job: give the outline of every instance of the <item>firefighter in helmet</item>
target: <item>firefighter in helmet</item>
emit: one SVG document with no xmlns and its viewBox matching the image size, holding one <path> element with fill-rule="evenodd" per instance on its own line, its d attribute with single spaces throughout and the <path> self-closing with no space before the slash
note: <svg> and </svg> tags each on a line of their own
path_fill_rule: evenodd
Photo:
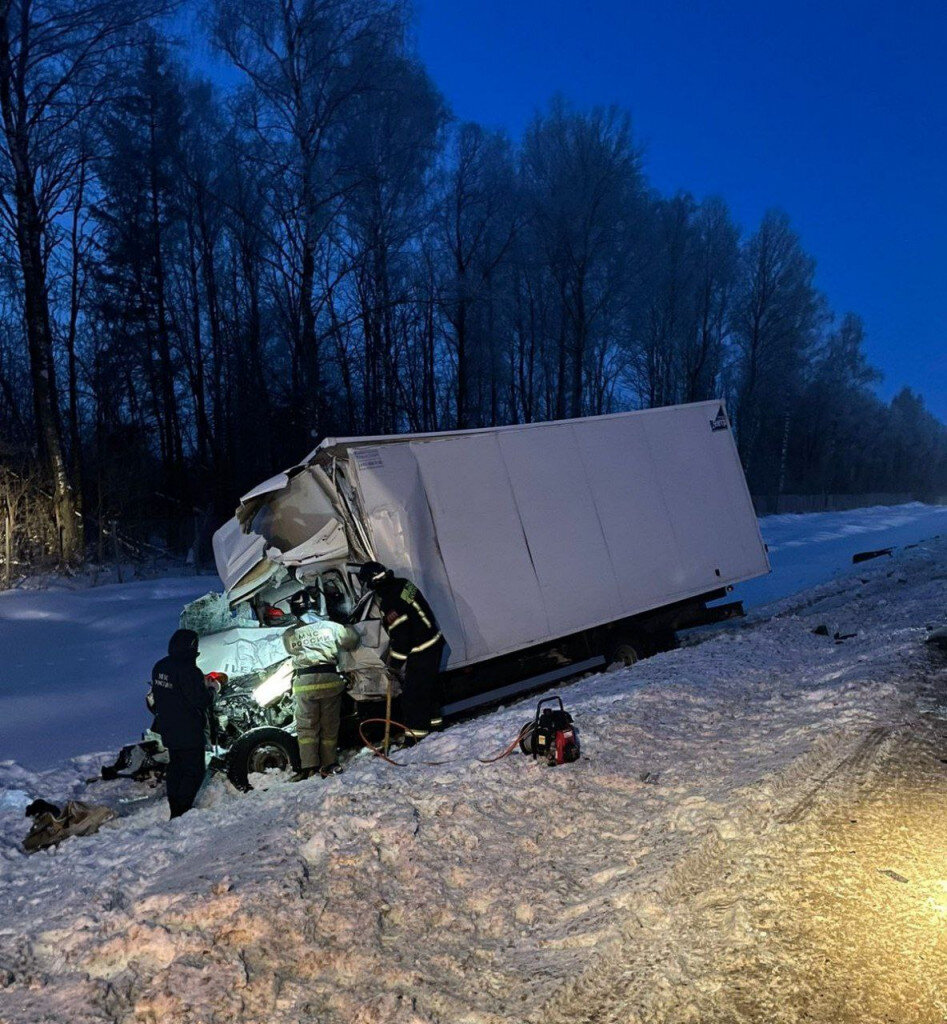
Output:
<svg viewBox="0 0 947 1024">
<path fill-rule="evenodd" d="M 402 674 L 402 704 L 405 723 L 417 739 L 442 726 L 438 688 L 438 673 L 445 643 L 433 611 L 417 586 L 406 579 L 394 576 L 393 572 L 377 562 L 367 562 L 359 568 L 358 580 L 376 594 L 389 638 L 389 662 L 391 667 Z"/>
<path fill-rule="evenodd" d="M 342 768 L 337 759 L 342 699 L 346 684 L 338 668 L 340 652 L 354 650 L 360 642 L 360 636 L 355 630 L 319 616 L 309 609 L 308 595 L 304 590 L 299 597 L 294 595 L 293 612 L 301 620 L 283 633 L 283 644 L 293 663 L 293 689 L 296 705 L 296 723 L 300 753 L 301 769 L 291 781 L 300 781 L 318 773 L 325 777 L 341 773 Z"/>
</svg>

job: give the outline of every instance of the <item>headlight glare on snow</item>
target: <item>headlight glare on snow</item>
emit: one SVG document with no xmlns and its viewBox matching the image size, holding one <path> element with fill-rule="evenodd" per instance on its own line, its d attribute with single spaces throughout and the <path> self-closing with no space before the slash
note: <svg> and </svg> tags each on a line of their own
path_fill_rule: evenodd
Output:
<svg viewBox="0 0 947 1024">
<path fill-rule="evenodd" d="M 930 899 L 930 903 L 934 911 L 942 917 L 947 917 L 947 880 L 940 880 L 936 885 L 934 894 Z"/>
<path fill-rule="evenodd" d="M 292 662 L 288 659 L 282 663 L 252 691 L 254 699 L 262 707 L 266 707 L 273 703 L 291 690 L 293 673 Z"/>
</svg>

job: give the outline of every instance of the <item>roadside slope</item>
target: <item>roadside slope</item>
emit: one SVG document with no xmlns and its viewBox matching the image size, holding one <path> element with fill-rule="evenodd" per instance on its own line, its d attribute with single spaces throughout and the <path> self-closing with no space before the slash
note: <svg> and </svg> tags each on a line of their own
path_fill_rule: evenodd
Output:
<svg viewBox="0 0 947 1024">
<path fill-rule="evenodd" d="M 52 1017 L 74 1021 L 200 1021 L 451 1022 L 731 1020 L 770 1020 L 760 999 L 737 1003 L 734 985 L 745 975 L 757 988 L 800 947 L 790 930 L 783 949 L 757 956 L 786 903 L 779 879 L 797 867 L 834 807 L 848 812 L 850 797 L 918 727 L 917 693 L 939 677 L 923 639 L 943 619 L 947 548 L 937 541 L 809 593 L 778 613 L 626 670 L 589 677 L 562 691 L 581 728 L 585 756 L 578 764 L 550 771 L 518 755 L 491 766 L 474 760 L 501 747 L 532 712 L 528 703 L 458 726 L 422 744 L 400 771 L 361 757 L 339 778 L 236 797 L 220 787 L 215 805 L 168 824 L 153 801 L 90 839 L 71 841 L 55 854 L 0 860 L 0 1019 L 16 1024 Z M 814 940 L 778 1004 L 784 1020 L 834 1021 L 823 1001 L 801 1001 L 820 947 Z M 899 938 L 899 956 L 913 958 L 903 977 L 944 977 L 940 950 Z M 943 996 L 931 984 L 901 1021 L 927 1024 Z M 836 619 L 857 623 L 857 636 L 841 644 L 811 632 L 815 624 Z M 907 766 L 904 777 L 924 789 L 937 783 L 926 753 L 926 777 Z M 839 907 L 826 906 L 824 935 L 848 919 Z M 947 879 L 947 864 L 932 851 L 930 879 Z M 889 868 L 911 879 L 920 877 L 910 864 Z M 839 786 L 839 803 L 821 804 Z M 452 761 L 429 768 L 420 759 Z"/>
</svg>

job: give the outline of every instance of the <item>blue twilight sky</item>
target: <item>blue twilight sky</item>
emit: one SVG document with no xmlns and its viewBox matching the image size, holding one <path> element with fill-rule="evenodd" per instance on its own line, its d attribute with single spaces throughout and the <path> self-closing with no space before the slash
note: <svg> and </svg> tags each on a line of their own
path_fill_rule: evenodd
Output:
<svg viewBox="0 0 947 1024">
<path fill-rule="evenodd" d="M 944 0 L 785 2 L 766 0 L 586 0 L 417 0 L 416 39 L 421 56 L 458 117 L 506 128 L 514 137 L 556 91 L 582 107 L 615 102 L 630 110 L 650 181 L 666 194 L 683 188 L 698 197 L 721 194 L 745 229 L 752 231 L 770 205 L 784 208 L 818 266 L 817 281 L 838 314 L 851 309 L 865 318 L 869 358 L 885 373 L 880 392 L 887 399 L 905 383 L 922 393 L 932 411 L 947 420 L 947 4 Z"/>
</svg>

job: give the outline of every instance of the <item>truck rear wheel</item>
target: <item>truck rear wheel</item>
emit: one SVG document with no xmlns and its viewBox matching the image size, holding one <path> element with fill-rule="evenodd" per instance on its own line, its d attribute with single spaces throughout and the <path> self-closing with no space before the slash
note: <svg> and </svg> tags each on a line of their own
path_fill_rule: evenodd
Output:
<svg viewBox="0 0 947 1024">
<path fill-rule="evenodd" d="M 298 772 L 300 768 L 299 746 L 296 737 L 277 727 L 259 727 L 244 733 L 233 745 L 228 753 L 227 774 L 231 782 L 238 788 L 246 792 L 252 789 L 248 775 L 273 770 L 285 771 L 291 768 Z"/>
<path fill-rule="evenodd" d="M 614 638 L 606 653 L 606 660 L 609 665 L 621 665 L 629 667 L 638 662 L 644 655 L 644 650 L 641 641 L 637 638 L 626 636 L 619 636 Z"/>
</svg>

